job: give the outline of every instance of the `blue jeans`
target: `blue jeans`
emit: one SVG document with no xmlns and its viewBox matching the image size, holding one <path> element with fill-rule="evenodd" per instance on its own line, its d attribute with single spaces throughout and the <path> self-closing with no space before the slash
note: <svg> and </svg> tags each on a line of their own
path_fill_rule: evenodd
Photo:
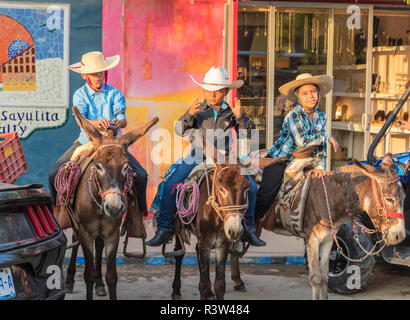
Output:
<svg viewBox="0 0 410 320">
<path fill-rule="evenodd" d="M 163 183 L 162 194 L 160 198 L 159 213 L 156 219 L 159 230 L 166 232 L 172 232 L 173 228 L 172 221 L 175 215 L 176 209 L 176 189 L 174 190 L 176 184 L 181 183 L 186 179 L 197 164 L 196 163 L 190 164 L 186 163 L 184 160 L 179 164 L 175 164 L 175 169 L 172 173 Z M 245 214 L 245 219 L 247 227 L 251 230 L 253 230 L 254 220 L 254 215 L 256 203 L 257 186 L 253 179 L 249 176 L 250 188 L 248 192 L 248 199 L 249 203 L 248 208 Z"/>
</svg>

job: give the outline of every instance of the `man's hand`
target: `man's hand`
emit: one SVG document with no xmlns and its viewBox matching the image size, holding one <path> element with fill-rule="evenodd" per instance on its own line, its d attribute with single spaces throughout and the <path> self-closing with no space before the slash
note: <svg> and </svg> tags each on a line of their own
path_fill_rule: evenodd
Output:
<svg viewBox="0 0 410 320">
<path fill-rule="evenodd" d="M 232 111 L 237 118 L 240 118 L 241 114 L 241 103 L 239 99 L 237 98 L 234 99 L 234 104 L 231 108 Z"/>
<path fill-rule="evenodd" d="M 332 145 L 335 152 L 340 152 L 341 150 L 341 149 L 337 141 L 333 136 L 329 141 L 330 144 Z"/>
<path fill-rule="evenodd" d="M 113 127 L 117 129 L 121 128 L 125 128 L 127 124 L 127 121 L 124 119 L 115 119 L 109 123 L 113 126 Z"/>
<path fill-rule="evenodd" d="M 90 121 L 93 126 L 97 128 L 97 130 L 106 130 L 110 125 L 110 120 L 109 120 L 105 118 L 102 118 L 98 120 L 94 120 Z"/>
<path fill-rule="evenodd" d="M 198 111 L 199 113 L 199 107 L 200 109 L 201 102 L 199 98 L 197 98 L 191 106 L 190 106 L 188 111 L 190 115 L 194 116 Z"/>
<path fill-rule="evenodd" d="M 310 172 L 311 176 L 311 177 L 315 177 L 320 178 L 331 174 L 332 173 L 325 171 L 327 170 L 320 169 L 316 169 L 316 168 L 314 169 Z"/>
<path fill-rule="evenodd" d="M 398 122 L 399 124 L 398 128 L 403 130 L 407 130 L 410 131 L 410 122 L 404 121 L 405 120 L 401 120 Z"/>
</svg>

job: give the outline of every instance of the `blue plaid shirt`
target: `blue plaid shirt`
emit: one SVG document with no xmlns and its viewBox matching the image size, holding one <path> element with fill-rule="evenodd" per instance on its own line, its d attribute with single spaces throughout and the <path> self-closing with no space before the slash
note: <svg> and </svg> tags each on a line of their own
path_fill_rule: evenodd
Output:
<svg viewBox="0 0 410 320">
<path fill-rule="evenodd" d="M 326 144 L 331 138 L 331 134 L 326 132 L 326 116 L 320 109 L 314 108 L 313 122 L 304 109 L 299 104 L 294 107 L 292 111 L 288 113 L 284 120 L 280 136 L 268 152 L 268 157 L 277 158 L 285 156 L 291 158 L 293 152 L 310 145 L 315 144 L 320 144 L 314 155 L 318 160 L 317 165 L 317 169 L 326 169 Z"/>
</svg>

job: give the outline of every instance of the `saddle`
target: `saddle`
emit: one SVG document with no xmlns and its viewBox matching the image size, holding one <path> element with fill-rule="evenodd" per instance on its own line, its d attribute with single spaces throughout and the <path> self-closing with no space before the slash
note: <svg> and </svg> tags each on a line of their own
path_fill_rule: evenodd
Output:
<svg viewBox="0 0 410 320">
<path fill-rule="evenodd" d="M 285 230 L 298 237 L 304 237 L 304 226 L 303 226 L 306 201 L 311 183 L 311 176 L 305 173 L 315 168 L 316 160 L 313 156 L 313 152 L 317 145 L 312 145 L 301 149 L 294 153 L 293 154 L 293 159 L 285 169 L 283 181 L 277 196 L 277 203 L 274 209 L 277 216 L 280 216 L 282 225 Z"/>
<path fill-rule="evenodd" d="M 182 195 L 179 195 L 182 197 L 181 206 L 188 208 L 192 201 L 193 191 L 193 187 L 194 181 L 199 187 L 203 182 L 207 173 L 208 175 L 215 170 L 215 164 L 200 163 L 192 170 L 189 176 L 185 179 L 184 184 L 187 186 Z M 183 218 L 179 217 L 178 212 L 178 205 L 177 208 L 174 220 L 174 234 L 179 234 L 180 233 L 184 242 L 189 244 L 190 242 L 188 236 L 186 232 L 187 230 L 191 233 L 195 234 L 195 226 L 194 222 L 187 224 L 188 220 L 192 220 L 192 216 Z M 184 219 L 182 223 L 181 219 Z M 196 212 L 192 214 L 196 214 Z"/>
<path fill-rule="evenodd" d="M 75 184 L 73 191 L 65 203 L 60 208 L 60 210 L 56 210 L 56 219 L 62 229 L 67 229 L 72 227 L 79 228 L 75 225 L 78 224 L 73 214 L 75 197 L 78 183 L 80 181 L 81 177 L 93 160 L 95 155 L 93 145 L 89 142 L 78 147 L 73 154 L 70 160 L 78 165 L 80 171 L 80 175 Z M 136 200 L 128 203 L 128 210 L 122 224 L 120 234 L 122 236 L 131 237 L 146 239 L 146 231 L 142 219 L 142 214 L 139 212 Z"/>
</svg>

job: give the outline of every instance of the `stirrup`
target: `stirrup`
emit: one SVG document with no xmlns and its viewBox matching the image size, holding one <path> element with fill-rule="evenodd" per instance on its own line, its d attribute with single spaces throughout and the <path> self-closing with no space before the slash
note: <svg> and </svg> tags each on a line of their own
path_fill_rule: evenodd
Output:
<svg viewBox="0 0 410 320">
<path fill-rule="evenodd" d="M 146 254 L 146 247 L 145 243 L 144 238 L 141 238 L 143 247 L 143 252 L 141 253 L 135 253 L 129 252 L 127 251 L 128 239 L 128 235 L 126 235 L 123 243 L 124 245 L 123 250 L 123 254 L 125 257 L 138 258 L 144 258 Z"/>
<path fill-rule="evenodd" d="M 174 251 L 167 252 L 165 251 L 166 247 L 166 244 L 163 244 L 162 247 L 162 255 L 167 258 L 172 257 L 177 257 L 182 256 L 184 255 L 186 251 L 184 243 L 182 238 L 179 233 L 178 235 L 177 235 L 181 244 L 182 248 L 178 250 Z"/>
</svg>

